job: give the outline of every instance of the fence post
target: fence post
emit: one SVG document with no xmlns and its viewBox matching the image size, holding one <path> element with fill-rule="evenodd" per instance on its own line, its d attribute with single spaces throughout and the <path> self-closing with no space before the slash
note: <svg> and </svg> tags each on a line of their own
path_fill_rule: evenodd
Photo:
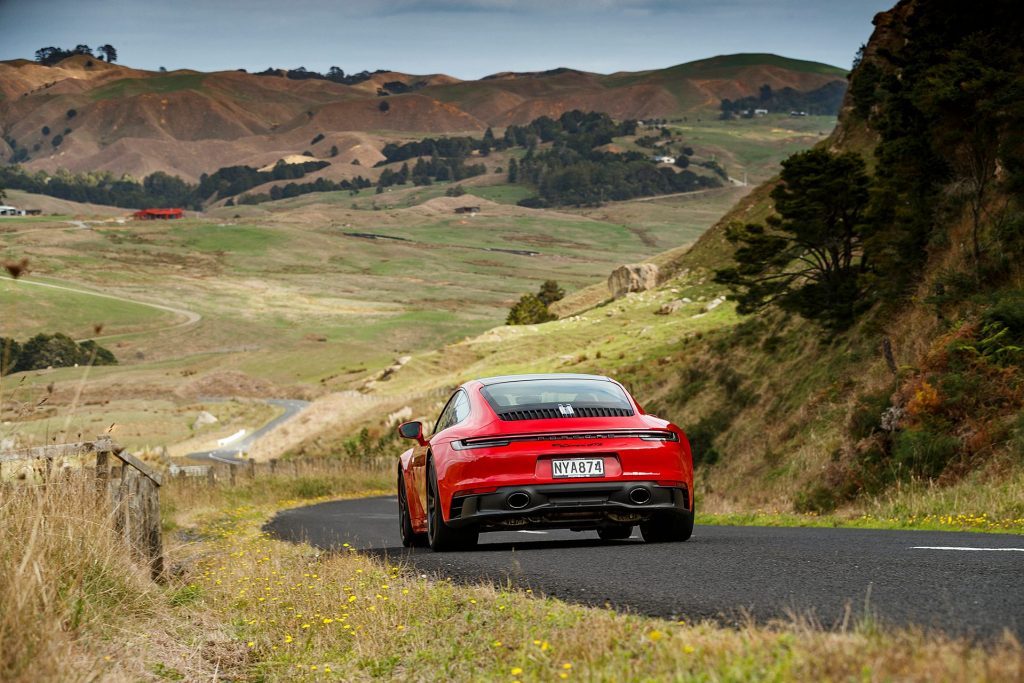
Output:
<svg viewBox="0 0 1024 683">
<path fill-rule="evenodd" d="M 109 475 L 109 455 L 107 451 L 102 450 L 96 453 L 96 472 L 95 470 L 97 494 L 101 501 L 106 497 Z"/>
<path fill-rule="evenodd" d="M 229 481 L 231 486 L 234 487 L 236 484 L 236 464 L 229 464 Z"/>
<path fill-rule="evenodd" d="M 276 474 L 277 464 L 277 459 L 272 457 L 269 461 L 270 468 L 270 472 L 272 476 Z"/>
<path fill-rule="evenodd" d="M 208 486 L 214 486 L 216 481 L 215 474 L 214 465 L 209 465 L 206 471 L 206 480 Z"/>
<path fill-rule="evenodd" d="M 254 460 L 250 458 L 247 463 L 248 469 L 248 475 L 250 479 L 255 479 L 256 475 L 256 464 Z"/>
<path fill-rule="evenodd" d="M 297 459 L 296 459 L 292 461 L 293 469 L 293 473 L 296 478 L 299 476 L 299 463 Z"/>
<path fill-rule="evenodd" d="M 159 582 L 163 577 L 162 530 L 161 524 L 159 498 L 159 486 L 147 477 L 137 477 L 140 485 L 140 494 L 139 509 L 141 513 L 139 521 L 140 539 L 147 558 L 152 579 Z"/>
</svg>

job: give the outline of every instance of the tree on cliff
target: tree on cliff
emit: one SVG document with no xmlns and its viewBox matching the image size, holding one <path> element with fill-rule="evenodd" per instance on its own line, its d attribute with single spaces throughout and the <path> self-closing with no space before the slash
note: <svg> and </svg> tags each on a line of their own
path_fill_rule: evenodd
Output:
<svg viewBox="0 0 1024 683">
<path fill-rule="evenodd" d="M 781 183 L 771 192 L 777 214 L 767 218 L 766 224 L 734 224 L 727 229 L 727 239 L 737 247 L 734 258 L 736 264 L 716 271 L 715 280 L 732 287 L 740 313 L 750 313 L 772 303 L 833 328 L 844 328 L 852 322 L 864 299 L 862 276 L 867 266 L 863 245 L 869 181 L 863 160 L 854 153 L 834 154 L 822 149 L 813 149 L 793 156 L 782 163 Z"/>
</svg>

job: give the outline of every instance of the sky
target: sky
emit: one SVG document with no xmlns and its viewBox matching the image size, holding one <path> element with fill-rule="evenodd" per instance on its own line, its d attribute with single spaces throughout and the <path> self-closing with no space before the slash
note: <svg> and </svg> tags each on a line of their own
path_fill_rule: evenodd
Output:
<svg viewBox="0 0 1024 683">
<path fill-rule="evenodd" d="M 767 52 L 849 68 L 856 49 L 870 37 L 873 15 L 892 6 L 892 0 L 0 0 L 0 59 L 31 58 L 39 47 L 112 44 L 117 50 L 120 64 L 146 69 L 261 70 L 270 67 L 304 67 L 322 72 L 335 65 L 349 73 L 380 68 L 417 74 L 443 73 L 470 80 L 501 71 L 536 71 L 562 66 L 602 73 L 660 68 L 721 54 Z"/>
</svg>

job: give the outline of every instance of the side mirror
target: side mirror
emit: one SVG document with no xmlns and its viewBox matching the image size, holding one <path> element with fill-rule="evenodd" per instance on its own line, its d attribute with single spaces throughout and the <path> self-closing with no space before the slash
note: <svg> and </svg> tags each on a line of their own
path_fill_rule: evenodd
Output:
<svg viewBox="0 0 1024 683">
<path fill-rule="evenodd" d="M 417 421 L 413 421 L 400 424 L 398 430 L 399 434 L 404 438 L 416 440 L 421 445 L 425 445 L 425 441 L 423 437 L 423 430 L 422 423 Z"/>
</svg>

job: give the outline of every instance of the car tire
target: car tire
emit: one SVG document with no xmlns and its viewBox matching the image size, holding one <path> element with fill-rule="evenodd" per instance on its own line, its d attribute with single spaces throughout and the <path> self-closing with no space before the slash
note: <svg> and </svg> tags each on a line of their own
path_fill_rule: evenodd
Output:
<svg viewBox="0 0 1024 683">
<path fill-rule="evenodd" d="M 474 528 L 457 529 L 450 526 L 444 521 L 439 498 L 437 479 L 432 460 L 427 466 L 427 491 L 428 543 L 431 549 L 438 552 L 467 549 L 476 546 L 480 532 Z"/>
<path fill-rule="evenodd" d="M 418 533 L 414 531 L 411 522 L 411 515 L 409 510 L 406 486 L 404 480 L 404 475 L 399 471 L 397 485 L 399 512 L 399 520 L 402 543 L 404 547 L 423 547 L 427 545 L 427 535 L 423 533 Z"/>
<path fill-rule="evenodd" d="M 674 542 L 685 542 L 692 536 L 694 521 L 695 510 L 691 511 L 671 511 L 657 514 L 647 521 L 640 524 L 641 533 L 645 541 L 649 543 Z"/>
<path fill-rule="evenodd" d="M 631 535 L 634 527 L 630 525 L 611 525 L 598 528 L 597 532 L 601 540 L 605 541 L 618 540 L 623 540 L 628 539 Z"/>
</svg>

